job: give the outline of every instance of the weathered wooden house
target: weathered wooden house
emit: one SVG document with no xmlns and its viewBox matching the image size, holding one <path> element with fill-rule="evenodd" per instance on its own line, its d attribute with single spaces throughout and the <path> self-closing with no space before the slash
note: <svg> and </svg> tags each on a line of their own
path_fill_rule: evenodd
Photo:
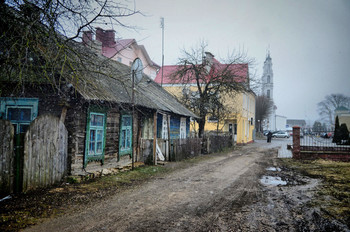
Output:
<svg viewBox="0 0 350 232">
<path fill-rule="evenodd" d="M 67 146 L 67 161 L 66 170 L 61 173 L 73 175 L 82 175 L 99 170 L 124 166 L 131 163 L 133 154 L 135 161 L 145 161 L 149 155 L 153 155 L 153 141 L 154 137 L 167 140 L 169 138 L 188 138 L 190 117 L 197 117 L 180 103 L 176 99 L 147 76 L 143 74 L 143 78 L 134 86 L 134 111 L 132 101 L 132 80 L 130 67 L 97 54 L 77 42 L 75 45 L 85 57 L 84 62 L 78 76 L 74 79 L 63 79 L 56 85 L 41 83 L 33 83 L 23 86 L 23 91 L 15 91 L 17 85 L 16 81 L 2 78 L 0 84 L 7 87 L 2 88 L 0 103 L 0 119 L 9 120 L 14 127 L 15 134 L 24 133 L 28 135 L 34 121 L 44 115 L 50 114 L 60 119 L 66 127 L 68 134 L 67 142 L 61 146 Z M 32 170 L 48 167 L 49 164 L 32 163 Z M 39 130 L 36 137 L 45 136 Z M 39 173 L 34 178 L 41 178 Z M 24 148 L 24 156 L 28 155 Z M 30 138 L 35 141 L 35 136 Z"/>
</svg>

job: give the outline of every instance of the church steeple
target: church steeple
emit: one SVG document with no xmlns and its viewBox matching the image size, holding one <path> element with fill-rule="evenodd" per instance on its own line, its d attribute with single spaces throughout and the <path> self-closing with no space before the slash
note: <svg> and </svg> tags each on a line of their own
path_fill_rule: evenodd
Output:
<svg viewBox="0 0 350 232">
<path fill-rule="evenodd" d="M 274 102 L 273 95 L 273 86 L 274 86 L 273 82 L 274 79 L 272 67 L 272 60 L 270 55 L 270 51 L 268 49 L 267 53 L 266 58 L 264 62 L 262 80 L 262 95 L 266 96 L 267 97 Z M 271 131 L 275 131 L 277 127 L 276 122 L 276 111 L 277 107 L 273 104 L 273 108 L 266 120 L 266 122 L 264 119 L 264 129 L 270 130 Z"/>
<path fill-rule="evenodd" d="M 272 64 L 272 60 L 270 56 L 270 51 L 268 51 L 267 54 L 266 58 L 264 62 L 263 70 L 262 83 L 262 94 L 273 100 L 273 75 Z"/>
</svg>

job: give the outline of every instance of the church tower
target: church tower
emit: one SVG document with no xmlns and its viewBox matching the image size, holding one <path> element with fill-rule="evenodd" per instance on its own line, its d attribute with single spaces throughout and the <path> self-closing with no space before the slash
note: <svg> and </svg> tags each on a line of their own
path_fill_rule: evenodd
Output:
<svg viewBox="0 0 350 232">
<path fill-rule="evenodd" d="M 270 56 L 270 52 L 269 51 L 265 60 L 263 68 L 262 83 L 262 95 L 264 95 L 268 98 L 273 102 L 274 102 L 273 95 L 273 75 L 272 64 L 272 60 Z M 276 110 L 277 108 L 274 104 L 273 107 L 269 116 L 265 122 L 264 125 L 264 129 L 266 130 L 275 131 L 276 129 Z"/>
<path fill-rule="evenodd" d="M 272 60 L 270 56 L 270 55 L 269 51 L 268 54 L 264 63 L 263 69 L 262 84 L 262 94 L 273 101 L 273 75 L 272 64 Z"/>
</svg>

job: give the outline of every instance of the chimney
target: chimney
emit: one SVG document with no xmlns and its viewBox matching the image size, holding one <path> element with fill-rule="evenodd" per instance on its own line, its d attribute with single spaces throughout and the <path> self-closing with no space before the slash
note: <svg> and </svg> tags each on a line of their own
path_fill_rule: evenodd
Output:
<svg viewBox="0 0 350 232">
<path fill-rule="evenodd" d="M 83 43 L 84 45 L 88 45 L 91 44 L 92 40 L 92 31 L 84 31 L 83 34 L 83 39 L 82 37 Z"/>
<path fill-rule="evenodd" d="M 205 61 L 208 65 L 212 65 L 214 56 L 213 54 L 209 52 L 205 52 Z"/>
<path fill-rule="evenodd" d="M 209 52 L 205 52 L 205 56 L 203 60 L 203 64 L 204 64 L 207 71 L 209 73 L 213 64 L 213 60 L 214 56 L 213 54 Z"/>
<path fill-rule="evenodd" d="M 103 47 L 111 47 L 116 44 L 115 39 L 115 31 L 113 30 L 104 30 L 98 27 L 96 29 L 96 40 L 101 42 Z"/>
</svg>

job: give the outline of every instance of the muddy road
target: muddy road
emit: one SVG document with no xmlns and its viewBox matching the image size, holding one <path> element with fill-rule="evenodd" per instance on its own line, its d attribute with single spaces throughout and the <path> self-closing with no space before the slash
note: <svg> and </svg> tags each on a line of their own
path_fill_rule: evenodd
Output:
<svg viewBox="0 0 350 232">
<path fill-rule="evenodd" d="M 287 170 L 280 170 L 278 166 L 276 149 L 263 147 L 259 144 L 253 144 L 227 154 L 219 155 L 215 157 L 175 171 L 169 174 L 117 194 L 102 201 L 88 205 L 76 212 L 52 219 L 47 219 L 41 224 L 27 229 L 26 231 L 165 231 L 319 231 L 322 224 L 318 211 L 304 208 L 312 197 L 319 180 L 294 175 Z M 293 184 L 278 185 L 267 180 L 271 177 L 282 174 L 282 179 Z"/>
</svg>

